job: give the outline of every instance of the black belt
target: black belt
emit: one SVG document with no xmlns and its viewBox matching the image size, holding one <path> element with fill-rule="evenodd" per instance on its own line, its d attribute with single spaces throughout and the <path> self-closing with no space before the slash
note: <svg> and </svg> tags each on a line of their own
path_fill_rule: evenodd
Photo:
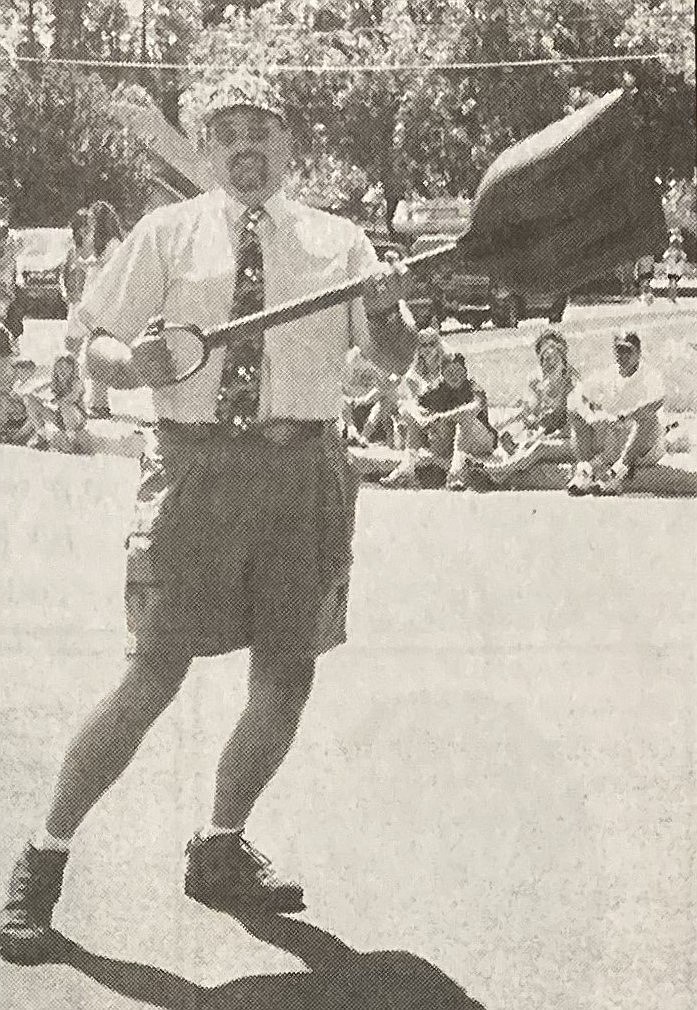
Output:
<svg viewBox="0 0 697 1010">
<path fill-rule="evenodd" d="M 330 421 L 278 418 L 254 423 L 245 431 L 241 433 L 235 431 L 233 437 L 238 438 L 260 436 L 277 444 L 284 445 L 294 441 L 308 441 L 322 436 L 326 428 L 334 422 Z M 156 423 L 160 429 L 214 436 L 217 438 L 225 436 L 227 425 L 219 422 L 182 422 L 167 418 L 160 418 Z"/>
</svg>

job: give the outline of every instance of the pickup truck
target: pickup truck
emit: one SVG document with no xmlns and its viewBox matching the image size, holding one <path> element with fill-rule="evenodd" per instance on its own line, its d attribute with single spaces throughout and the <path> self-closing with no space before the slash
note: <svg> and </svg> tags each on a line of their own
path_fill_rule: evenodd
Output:
<svg viewBox="0 0 697 1010">
<path fill-rule="evenodd" d="M 446 318 L 454 318 L 463 325 L 479 328 L 484 322 L 491 321 L 497 328 L 516 327 L 521 319 L 543 317 L 552 322 L 561 322 L 569 296 L 555 292 L 516 292 L 508 289 L 488 275 L 469 273 L 447 257 L 441 262 L 427 263 L 414 269 L 413 297 L 408 301 L 418 323 L 423 326 L 435 316 L 441 324 Z M 418 236 L 408 251 L 411 256 L 450 241 L 450 236 L 433 234 Z"/>
</svg>

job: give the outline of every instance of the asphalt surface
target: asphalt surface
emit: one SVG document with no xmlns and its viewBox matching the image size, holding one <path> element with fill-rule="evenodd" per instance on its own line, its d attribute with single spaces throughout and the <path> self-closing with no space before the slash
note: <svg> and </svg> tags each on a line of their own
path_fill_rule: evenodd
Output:
<svg viewBox="0 0 697 1010">
<path fill-rule="evenodd" d="M 467 1006 L 462 989 L 490 1010 L 691 1010 L 695 1001 L 695 589 L 694 502 L 636 499 L 572 501 L 559 494 L 448 495 L 444 492 L 382 492 L 367 488 L 360 495 L 349 645 L 325 658 L 296 746 L 254 813 L 249 834 L 283 868 L 305 882 L 309 909 L 302 918 L 321 929 L 310 943 L 298 927 L 265 939 L 251 936 L 235 921 L 192 904 L 181 893 L 182 850 L 191 832 L 208 818 L 216 756 L 243 703 L 245 655 L 198 662 L 175 703 L 157 724 L 129 771 L 94 811 L 77 836 L 55 924 L 72 942 L 65 964 L 26 969 L 0 964 L 0 1005 L 5 1010 L 116 1010 L 153 1005 L 179 1010 L 257 1010 Z M 62 752 L 81 720 L 120 674 L 122 544 L 136 480 L 136 461 L 116 458 L 74 458 L 2 448 L 3 479 L 0 531 L 6 574 L 0 624 L 4 676 L 0 685 L 1 825 L 0 875 L 4 878 L 22 841 L 39 823 Z M 447 983 L 428 968 L 433 964 L 459 987 L 457 1004 Z M 359 952 L 402 951 L 407 954 L 348 954 L 328 934 Z"/>
</svg>

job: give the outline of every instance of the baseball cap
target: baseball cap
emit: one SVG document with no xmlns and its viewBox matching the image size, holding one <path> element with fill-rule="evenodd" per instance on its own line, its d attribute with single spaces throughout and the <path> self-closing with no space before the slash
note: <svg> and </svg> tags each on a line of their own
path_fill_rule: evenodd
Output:
<svg viewBox="0 0 697 1010">
<path fill-rule="evenodd" d="M 224 112 L 242 108 L 255 109 L 275 116 L 286 127 L 287 121 L 279 88 L 264 78 L 247 73 L 240 73 L 231 78 L 218 82 L 210 92 L 202 118 L 204 125 L 209 125 Z"/>
<path fill-rule="evenodd" d="M 615 334 L 614 339 L 614 347 L 627 347 L 637 351 L 641 350 L 641 342 L 637 333 L 633 331 L 627 331 Z"/>
</svg>

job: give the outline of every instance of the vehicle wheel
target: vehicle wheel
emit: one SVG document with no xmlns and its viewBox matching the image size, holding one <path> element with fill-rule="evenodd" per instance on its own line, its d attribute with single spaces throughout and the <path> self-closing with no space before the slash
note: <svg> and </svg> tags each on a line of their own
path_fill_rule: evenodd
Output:
<svg viewBox="0 0 697 1010">
<path fill-rule="evenodd" d="M 568 296 L 564 295 L 556 299 L 550 308 L 548 319 L 550 323 L 557 323 L 561 322 L 568 303 Z"/>
<path fill-rule="evenodd" d="M 516 328 L 522 315 L 520 301 L 516 296 L 511 295 L 500 303 L 493 314 L 493 320 L 496 326 L 500 328 Z"/>
</svg>

